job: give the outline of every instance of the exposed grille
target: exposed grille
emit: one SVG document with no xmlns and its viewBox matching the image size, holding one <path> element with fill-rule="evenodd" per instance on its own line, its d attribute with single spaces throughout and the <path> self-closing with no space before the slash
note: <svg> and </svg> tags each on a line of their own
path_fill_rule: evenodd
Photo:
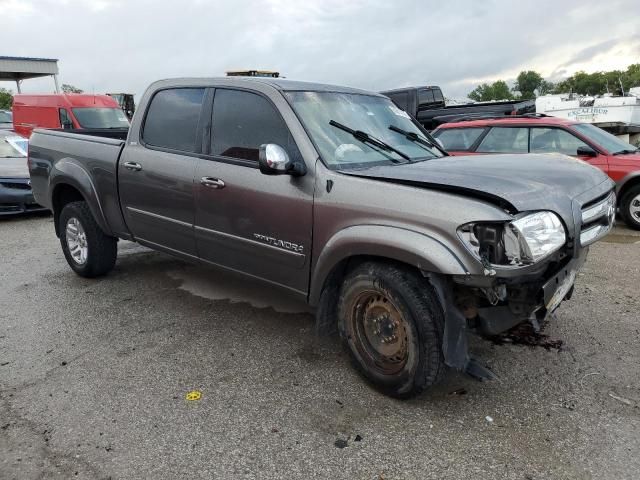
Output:
<svg viewBox="0 0 640 480">
<path fill-rule="evenodd" d="M 604 237 L 612 228 L 615 220 L 616 206 L 616 196 L 614 192 L 611 192 L 604 197 L 588 203 L 583 207 L 581 212 L 582 218 L 582 223 L 580 237 L 580 242 L 583 247 L 591 244 Z"/>
<path fill-rule="evenodd" d="M 29 183 L 25 182 L 22 183 L 18 182 L 10 182 L 2 181 L 4 182 L 0 182 L 0 186 L 1 185 L 6 188 L 14 189 L 27 190 L 31 190 L 31 187 Z"/>
</svg>

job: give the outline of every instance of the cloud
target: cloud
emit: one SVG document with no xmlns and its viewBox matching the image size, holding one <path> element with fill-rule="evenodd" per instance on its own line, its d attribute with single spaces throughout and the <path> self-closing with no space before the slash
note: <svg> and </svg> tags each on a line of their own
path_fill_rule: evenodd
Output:
<svg viewBox="0 0 640 480">
<path fill-rule="evenodd" d="M 412 0 L 393 2 L 386 0 L 215 0 L 136 0 L 122 1 L 94 0 L 0 0 L 0 12 L 11 12 L 0 30 L 0 42 L 6 55 L 60 58 L 61 81 L 95 92 L 122 91 L 141 93 L 149 83 L 159 78 L 183 76 L 217 76 L 232 68 L 276 69 L 289 78 L 349 85 L 374 90 L 421 84 L 441 85 L 448 97 L 462 97 L 480 82 L 514 78 L 521 69 L 534 69 L 546 76 L 594 61 L 605 63 L 605 54 L 623 61 L 635 59 L 629 42 L 636 37 L 640 5 L 636 0 L 619 0 L 585 6 L 580 0 L 524 2 L 459 0 L 447 2 Z M 53 83 L 47 80 L 24 81 L 24 91 L 50 90 Z"/>
</svg>

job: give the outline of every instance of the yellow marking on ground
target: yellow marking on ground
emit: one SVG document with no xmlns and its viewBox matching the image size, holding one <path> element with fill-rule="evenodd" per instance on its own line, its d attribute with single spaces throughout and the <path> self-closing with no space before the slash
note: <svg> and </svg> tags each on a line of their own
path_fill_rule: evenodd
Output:
<svg viewBox="0 0 640 480">
<path fill-rule="evenodd" d="M 185 397 L 187 401 L 196 401 L 201 399 L 202 395 L 203 394 L 199 391 L 195 390 L 187 393 Z"/>
</svg>

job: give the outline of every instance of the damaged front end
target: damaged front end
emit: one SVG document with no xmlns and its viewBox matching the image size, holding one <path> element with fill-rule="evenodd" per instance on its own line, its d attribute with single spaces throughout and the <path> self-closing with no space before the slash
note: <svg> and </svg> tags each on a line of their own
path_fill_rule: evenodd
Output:
<svg viewBox="0 0 640 480">
<path fill-rule="evenodd" d="M 576 276 L 586 259 L 590 242 L 586 242 L 579 230 L 576 235 L 569 231 L 560 217 L 551 211 L 517 213 L 511 222 L 476 222 L 463 225 L 458 229 L 458 237 L 482 266 L 483 274 L 444 277 L 425 273 L 440 295 L 446 316 L 443 349 L 446 364 L 480 378 L 493 378 L 493 374 L 471 358 L 467 349 L 467 332 L 474 332 L 486 337 L 494 337 L 524 322 L 530 322 L 536 330 L 562 302 L 571 297 Z M 610 214 L 600 217 L 600 238 L 613 227 L 613 219 Z M 615 205 L 615 195 L 611 194 L 599 200 L 606 206 Z M 584 214 L 582 223 L 578 217 L 577 225 L 585 224 Z M 610 211 L 609 207 L 601 211 Z"/>
<path fill-rule="evenodd" d="M 568 235 L 564 224 L 559 216 L 549 210 L 517 214 L 512 221 L 503 223 L 479 222 L 463 225 L 458 230 L 458 235 L 465 246 L 483 265 L 484 275 L 468 275 L 454 279 L 454 303 L 467 320 L 469 327 L 486 336 L 496 335 L 507 330 L 524 321 L 541 321 L 567 297 L 571 295 L 576 273 L 586 258 L 587 249 L 577 247 L 572 236 Z"/>
</svg>

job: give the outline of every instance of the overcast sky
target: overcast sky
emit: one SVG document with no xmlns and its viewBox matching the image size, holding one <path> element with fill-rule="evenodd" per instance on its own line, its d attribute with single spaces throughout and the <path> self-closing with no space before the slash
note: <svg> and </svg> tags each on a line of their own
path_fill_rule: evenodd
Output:
<svg viewBox="0 0 640 480">
<path fill-rule="evenodd" d="M 534 69 L 553 80 L 581 69 L 589 71 L 625 68 L 631 63 L 640 63 L 640 0 L 542 0 L 532 1 L 492 0 L 403 1 L 381 0 L 0 0 L 0 55 L 59 58 L 60 82 L 73 84 L 89 92 L 125 91 L 140 94 L 150 82 L 160 78 L 183 76 L 220 76 L 228 69 L 249 68 L 276 70 L 288 78 L 339 84 L 377 90 L 413 85 L 440 84 L 447 97 L 461 98 L 479 83 L 500 79 L 512 80 L 521 69 Z M 46 91 L 54 88 L 51 80 L 24 81 L 24 91 Z M 1 87 L 16 89 L 10 82 L 0 82 Z"/>
</svg>

